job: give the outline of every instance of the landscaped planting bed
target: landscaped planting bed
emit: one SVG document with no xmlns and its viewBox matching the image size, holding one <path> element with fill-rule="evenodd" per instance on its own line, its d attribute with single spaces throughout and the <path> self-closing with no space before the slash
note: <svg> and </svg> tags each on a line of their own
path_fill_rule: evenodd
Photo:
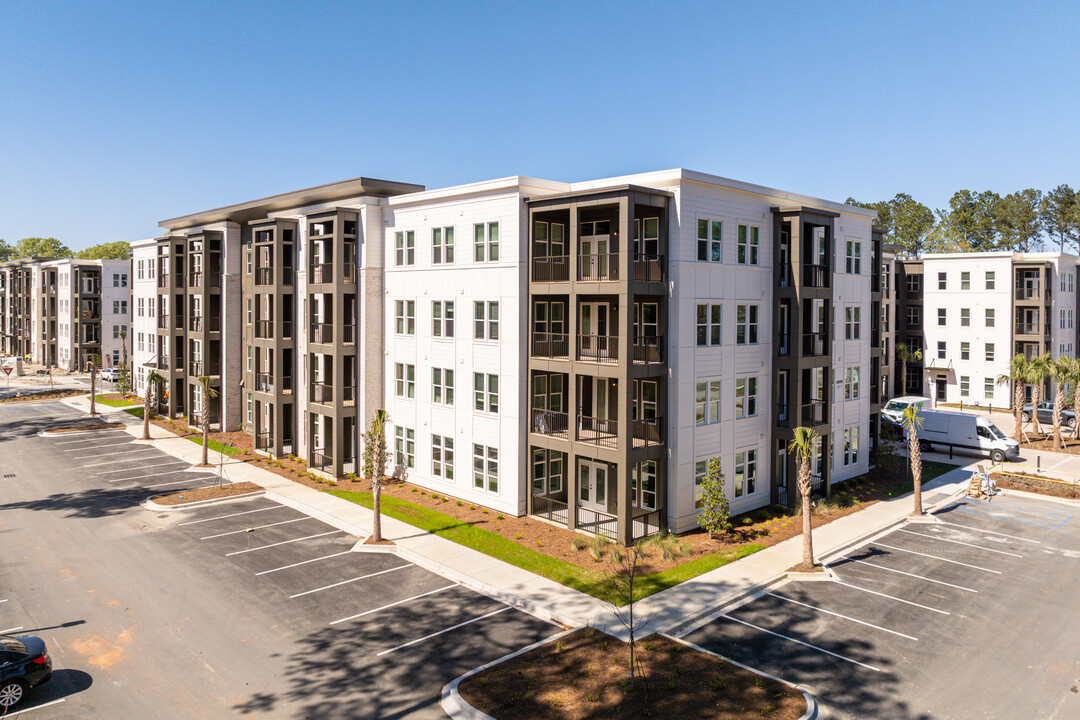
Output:
<svg viewBox="0 0 1080 720">
<path fill-rule="evenodd" d="M 1061 498 L 1080 499 L 1080 487 L 1069 482 L 1059 481 L 1027 473 L 1011 472 L 993 472 L 989 474 L 999 488 L 1032 492 Z"/>
<path fill-rule="evenodd" d="M 261 491 L 262 487 L 250 482 L 243 482 L 232 484 L 225 484 L 176 492 L 155 497 L 154 502 L 160 505 L 180 505 L 207 500 L 226 498 Z"/>
<path fill-rule="evenodd" d="M 105 405 L 112 407 L 128 407 L 142 404 L 143 400 L 131 394 L 115 393 L 108 393 L 95 396 L 96 401 Z"/>
<path fill-rule="evenodd" d="M 73 389 L 63 389 L 61 390 L 48 390 L 40 392 L 29 390 L 26 393 L 11 397 L 0 399 L 0 403 L 8 403 L 59 399 L 61 398 L 87 394 L 85 390 Z"/>
<path fill-rule="evenodd" d="M 98 430 L 104 430 L 125 427 L 124 423 L 110 423 L 101 422 L 97 423 L 83 424 L 50 429 L 45 432 L 50 433 L 55 433 L 78 432 Z"/>
</svg>

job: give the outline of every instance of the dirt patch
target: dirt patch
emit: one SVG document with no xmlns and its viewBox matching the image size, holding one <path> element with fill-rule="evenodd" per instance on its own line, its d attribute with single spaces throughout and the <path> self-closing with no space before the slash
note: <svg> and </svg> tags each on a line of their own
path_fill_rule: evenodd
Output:
<svg viewBox="0 0 1080 720">
<path fill-rule="evenodd" d="M 1026 473 L 1010 473 L 994 472 L 989 474 L 999 488 L 1019 490 L 1063 498 L 1074 499 L 1080 499 L 1080 488 L 1070 483 L 1057 482 Z"/>
<path fill-rule="evenodd" d="M 377 542 L 375 542 L 373 538 L 369 536 L 363 543 L 365 545 L 390 546 L 396 545 L 395 543 L 385 538 Z"/>
<path fill-rule="evenodd" d="M 1037 450 L 1057 452 L 1068 454 L 1080 455 L 1080 439 L 1076 439 L 1072 437 L 1072 431 L 1064 427 L 1062 429 L 1062 446 L 1060 450 L 1054 449 L 1052 432 L 1038 433 L 1032 431 L 1026 432 L 1027 441 L 1021 440 L 1021 446 Z"/>
<path fill-rule="evenodd" d="M 123 423 L 95 423 L 91 424 L 84 424 L 72 426 L 67 426 L 60 428 L 53 428 L 46 431 L 49 434 L 70 432 L 101 430 L 126 427 Z"/>
<path fill-rule="evenodd" d="M 70 389 L 66 390 L 60 390 L 40 392 L 31 392 L 8 398 L 0 399 L 0 403 L 5 403 L 48 400 L 87 394 L 86 390 Z"/>
<path fill-rule="evenodd" d="M 252 492 L 261 491 L 262 487 L 250 482 L 243 482 L 239 483 L 186 490 L 160 496 L 154 498 L 154 502 L 161 505 L 182 505 L 205 500 L 225 498 Z"/>
<path fill-rule="evenodd" d="M 629 645 L 593 629 L 583 629 L 466 679 L 458 689 L 468 703 L 498 720 L 525 718 L 544 720 L 579 720 L 608 717 L 630 720 L 649 718 L 693 718 L 697 720 L 742 720 L 766 717 L 778 720 L 798 720 L 808 708 L 801 693 L 785 685 L 743 669 L 656 634 L 638 643 L 637 658 L 639 669 L 644 672 L 649 692 L 639 676 L 632 688 L 628 679 Z"/>
</svg>

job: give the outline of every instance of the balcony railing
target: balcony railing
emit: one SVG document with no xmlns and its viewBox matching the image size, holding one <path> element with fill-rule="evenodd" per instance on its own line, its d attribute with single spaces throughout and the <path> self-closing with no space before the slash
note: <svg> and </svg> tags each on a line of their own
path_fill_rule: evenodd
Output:
<svg viewBox="0 0 1080 720">
<path fill-rule="evenodd" d="M 282 275 L 282 284 L 285 285 L 290 286 L 294 285 L 294 280 L 295 272 L 292 267 L 281 267 Z"/>
<path fill-rule="evenodd" d="M 216 273 L 199 271 L 201 272 L 193 272 L 189 274 L 189 287 L 217 287 L 219 284 L 219 275 Z"/>
<path fill-rule="evenodd" d="M 569 336 L 564 333 L 532 333 L 532 354 L 534 357 L 557 358 L 565 358 L 569 357 Z"/>
<path fill-rule="evenodd" d="M 1040 335 L 1040 323 L 1033 323 L 1017 322 L 1014 329 L 1016 335 Z"/>
<path fill-rule="evenodd" d="M 1040 288 L 1038 284 L 1033 285 L 1035 286 L 1019 286 L 1015 288 L 1015 300 L 1037 300 L 1041 298 Z"/>
<path fill-rule="evenodd" d="M 287 394 L 291 394 L 293 390 L 293 376 L 283 376 L 281 380 L 281 392 Z"/>
<path fill-rule="evenodd" d="M 220 319 L 215 316 L 196 316 L 189 319 L 189 330 L 193 332 L 220 332 Z"/>
<path fill-rule="evenodd" d="M 619 253 L 602 253 L 582 255 L 578 256 L 578 281 L 614 281 L 619 279 L 618 271 Z"/>
<path fill-rule="evenodd" d="M 333 342 L 333 324 L 321 324 L 313 323 L 310 327 L 310 342 L 315 343 L 329 343 Z"/>
<path fill-rule="evenodd" d="M 265 339 L 272 339 L 274 335 L 273 332 L 273 321 L 268 320 L 255 321 L 254 334 L 256 338 Z"/>
<path fill-rule="evenodd" d="M 533 410 L 531 414 L 531 432 L 543 435 L 562 437 L 566 437 L 568 425 L 568 414 L 563 412 L 558 412 L 546 410 Z"/>
<path fill-rule="evenodd" d="M 273 375 L 270 373 L 258 373 L 255 377 L 255 390 L 262 393 L 274 393 L 274 384 Z"/>
<path fill-rule="evenodd" d="M 568 517 L 568 506 L 566 502 L 549 497 L 533 495 L 533 515 L 566 526 Z"/>
<path fill-rule="evenodd" d="M 324 449 L 317 449 L 312 451 L 312 459 L 311 466 L 312 468 L 324 471 L 333 471 L 333 460 L 331 456 L 326 453 Z"/>
<path fill-rule="evenodd" d="M 803 283 L 805 287 L 810 287 L 823 288 L 828 287 L 828 265 L 803 264 Z"/>
<path fill-rule="evenodd" d="M 333 263 L 323 263 L 321 264 L 312 264 L 310 267 L 310 283 L 329 283 L 333 282 Z"/>
<path fill-rule="evenodd" d="M 658 417 L 648 419 L 632 421 L 632 437 L 634 447 L 647 447 L 661 444 L 664 442 L 663 423 L 663 418 Z"/>
<path fill-rule="evenodd" d="M 825 355 L 827 351 L 827 334 L 822 332 L 820 333 L 803 333 L 803 356 L 816 357 Z"/>
<path fill-rule="evenodd" d="M 167 315 L 158 315 L 157 326 L 160 329 L 167 329 L 170 327 L 169 323 L 170 317 Z"/>
<path fill-rule="evenodd" d="M 333 403 L 333 389 L 332 385 L 321 383 L 312 383 L 310 388 L 311 394 L 311 402 L 325 404 Z"/>
<path fill-rule="evenodd" d="M 617 537 L 618 522 L 616 516 L 580 506 L 576 506 L 576 525 L 577 529 L 614 539 Z"/>
<path fill-rule="evenodd" d="M 826 403 L 819 401 L 815 401 L 802 405 L 802 421 L 804 425 L 818 425 L 826 423 Z"/>
<path fill-rule="evenodd" d="M 158 355 L 155 365 L 158 369 L 169 370 L 171 363 L 171 358 L 166 355 Z"/>
<path fill-rule="evenodd" d="M 640 282 L 663 282 L 663 255 L 656 255 L 636 254 L 632 257 L 634 262 L 633 266 L 634 280 Z"/>
<path fill-rule="evenodd" d="M 880 404 L 881 393 L 879 387 L 875 384 L 870 387 L 870 401 L 872 405 Z"/>
<path fill-rule="evenodd" d="M 355 385 L 346 385 L 342 387 L 342 396 L 341 403 L 348 406 L 355 405 L 357 398 L 357 389 Z"/>
<path fill-rule="evenodd" d="M 638 336 L 633 339 L 632 351 L 633 353 L 633 362 L 641 364 L 662 364 L 664 361 L 664 336 Z"/>
<path fill-rule="evenodd" d="M 583 360 L 604 363 L 613 363 L 617 362 L 618 337 L 614 336 L 584 335 L 578 335 L 578 359 Z"/>
<path fill-rule="evenodd" d="M 604 447 L 617 448 L 617 442 L 618 422 L 614 420 L 603 419 L 582 415 L 578 419 L 578 441 Z"/>
<path fill-rule="evenodd" d="M 786 428 L 790 426 L 790 416 L 789 405 L 786 403 L 778 403 L 777 421 L 776 424 L 778 428 Z"/>
<path fill-rule="evenodd" d="M 202 361 L 196 360 L 192 360 L 190 364 L 190 374 L 196 377 L 200 377 L 207 373 L 203 372 L 207 369 L 207 365 Z"/>
<path fill-rule="evenodd" d="M 342 328 L 342 342 L 346 344 L 355 344 L 356 340 L 356 325 L 347 322 Z"/>
<path fill-rule="evenodd" d="M 646 514 L 635 516 L 632 520 L 632 540 L 638 540 L 660 532 L 664 529 L 666 518 L 666 513 L 662 510 L 655 510 Z"/>
<path fill-rule="evenodd" d="M 293 321 L 284 321 L 280 323 L 281 331 L 281 339 L 293 339 Z"/>
<path fill-rule="evenodd" d="M 532 282 L 564 282 L 569 281 L 569 273 L 570 259 L 568 255 L 558 255 L 560 256 L 536 257 L 532 259 Z"/>
<path fill-rule="evenodd" d="M 262 267 L 255 270 L 255 285 L 262 286 L 274 284 L 274 268 L 270 267 Z"/>
<path fill-rule="evenodd" d="M 166 273 L 160 273 L 157 278 L 157 288 L 168 288 L 170 285 L 170 276 Z"/>
<path fill-rule="evenodd" d="M 255 448 L 259 450 L 268 450 L 273 448 L 273 442 L 272 433 L 268 431 L 264 431 L 256 434 L 255 437 Z"/>
</svg>

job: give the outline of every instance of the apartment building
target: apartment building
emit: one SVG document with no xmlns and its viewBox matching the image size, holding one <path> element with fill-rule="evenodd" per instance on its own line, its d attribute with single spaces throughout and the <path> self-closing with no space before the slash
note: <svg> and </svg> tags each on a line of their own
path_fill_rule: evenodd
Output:
<svg viewBox="0 0 1080 720">
<path fill-rule="evenodd" d="M 1010 359 L 1018 353 L 1029 357 L 1045 353 L 1074 356 L 1078 342 L 1076 276 L 1079 257 L 1055 252 L 1019 253 L 1006 251 L 986 253 L 929 254 L 918 260 L 901 261 L 897 285 L 903 284 L 904 291 L 899 310 L 905 317 L 904 339 L 912 348 L 923 349 L 922 362 L 909 368 L 907 393 L 927 394 L 939 401 L 980 405 L 1011 406 L 1013 393 L 1010 385 L 997 383 L 997 377 L 1008 374 Z"/>
<path fill-rule="evenodd" d="M 795 498 L 795 459 L 786 452 L 794 427 L 813 426 L 823 438 L 814 469 L 820 491 L 867 470 L 886 378 L 882 369 L 889 314 L 881 237 L 871 229 L 872 211 L 681 169 L 578 183 L 512 177 L 438 190 L 361 178 L 163 221 L 169 235 L 133 244 L 134 299 L 154 297 L 156 321 L 135 317 L 136 362 L 168 373 L 169 397 L 161 399 L 163 411 L 182 415 L 199 404 L 195 362 L 219 389 L 213 412 L 228 427 L 244 426 L 261 452 L 298 455 L 331 477 L 357 471 L 361 435 L 377 408 L 387 409 L 394 472 L 420 485 L 504 512 L 526 515 L 627 541 L 667 528 L 680 532 L 695 527 L 706 461 L 720 456 L 734 513 Z"/>
<path fill-rule="evenodd" d="M 0 263 L 0 310 L 3 316 L 1 348 L 6 354 L 28 357 L 34 362 L 70 371 L 85 368 L 93 358 L 99 358 L 101 367 L 118 367 L 123 359 L 124 340 L 130 319 L 129 261 L 123 260 L 90 260 L 29 258 Z"/>
</svg>

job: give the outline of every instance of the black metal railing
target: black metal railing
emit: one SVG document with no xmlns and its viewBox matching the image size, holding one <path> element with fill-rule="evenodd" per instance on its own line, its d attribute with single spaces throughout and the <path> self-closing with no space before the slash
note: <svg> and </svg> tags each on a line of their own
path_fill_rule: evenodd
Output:
<svg viewBox="0 0 1080 720">
<path fill-rule="evenodd" d="M 634 280 L 640 282 L 662 282 L 664 278 L 663 275 L 663 255 L 634 254 L 633 259 L 633 268 Z"/>
<path fill-rule="evenodd" d="M 170 276 L 166 273 L 160 273 L 157 278 L 157 288 L 168 288 L 170 285 Z"/>
<path fill-rule="evenodd" d="M 641 364 L 662 364 L 664 361 L 664 336 L 636 336 L 633 340 L 632 350 L 633 358 L 633 362 Z"/>
<path fill-rule="evenodd" d="M 576 525 L 577 529 L 605 536 L 611 539 L 617 539 L 618 522 L 616 516 L 579 506 L 576 509 Z"/>
<path fill-rule="evenodd" d="M 295 272 L 292 267 L 281 267 L 282 275 L 282 284 L 285 285 L 290 286 L 294 285 L 294 280 Z"/>
<path fill-rule="evenodd" d="M 354 344 L 356 341 L 356 325 L 347 322 L 342 328 L 342 342 L 346 344 Z"/>
<path fill-rule="evenodd" d="M 568 414 L 564 412 L 560 412 L 545 410 L 533 410 L 531 414 L 531 432 L 543 435 L 566 437 L 568 425 Z"/>
<path fill-rule="evenodd" d="M 189 319 L 189 330 L 195 332 L 216 332 L 220 331 L 220 321 L 218 317 L 214 316 L 196 316 Z"/>
<path fill-rule="evenodd" d="M 600 253 L 596 254 L 579 255 L 578 260 L 578 281 L 614 281 L 619 279 L 619 271 L 618 267 L 619 253 Z"/>
<path fill-rule="evenodd" d="M 569 336 L 565 333 L 540 333 L 534 332 L 532 335 L 532 354 L 534 357 L 557 358 L 565 358 L 569 357 Z"/>
<path fill-rule="evenodd" d="M 255 285 L 261 286 L 272 285 L 274 280 L 273 275 L 274 268 L 270 267 L 263 267 L 255 269 Z"/>
<path fill-rule="evenodd" d="M 1041 296 L 1039 284 L 1035 284 L 1034 286 L 1016 286 L 1014 296 L 1016 300 L 1038 300 Z"/>
<path fill-rule="evenodd" d="M 272 373 L 258 373 L 255 377 L 255 387 L 256 391 L 264 393 L 274 393 L 274 381 Z"/>
<path fill-rule="evenodd" d="M 272 339 L 274 335 L 273 330 L 273 321 L 269 320 L 261 320 L 255 322 L 255 337 L 262 339 Z"/>
<path fill-rule="evenodd" d="M 567 503 L 556 499 L 543 496 L 539 496 L 533 495 L 533 515 L 566 526 L 568 518 L 568 507 Z"/>
<path fill-rule="evenodd" d="M 778 428 L 788 428 L 790 425 L 790 418 L 789 405 L 786 403 L 778 403 L 777 421 L 776 424 Z"/>
<path fill-rule="evenodd" d="M 268 431 L 260 432 L 255 435 L 255 449 L 264 450 L 272 449 L 273 438 L 272 437 L 272 433 Z"/>
<path fill-rule="evenodd" d="M 618 422 L 614 420 L 603 419 L 582 415 L 578 419 L 578 441 L 604 447 L 614 448 L 618 446 L 617 438 Z"/>
<path fill-rule="evenodd" d="M 778 275 L 778 286 L 783 287 L 789 287 L 792 283 L 792 278 L 791 265 L 788 263 L 782 263 L 777 265 Z"/>
<path fill-rule="evenodd" d="M 802 423 L 805 425 L 819 425 L 826 423 L 826 404 L 821 401 L 815 401 L 802 405 Z"/>
<path fill-rule="evenodd" d="M 577 353 L 579 360 L 607 363 L 618 362 L 618 336 L 579 335 Z"/>
<path fill-rule="evenodd" d="M 327 404 L 333 402 L 333 389 L 332 385 L 321 383 L 312 383 L 310 388 L 311 402 Z"/>
<path fill-rule="evenodd" d="M 357 389 L 355 385 L 344 385 L 341 390 L 341 402 L 345 405 L 353 405 L 356 403 L 357 395 Z"/>
<path fill-rule="evenodd" d="M 647 447 L 662 444 L 664 441 L 664 432 L 663 417 L 654 418 L 632 421 L 632 439 L 636 447 Z"/>
<path fill-rule="evenodd" d="M 532 282 L 564 282 L 569 281 L 569 275 L 570 259 L 568 255 L 560 255 L 544 257 L 534 257 L 532 261 Z"/>
<path fill-rule="evenodd" d="M 1015 335 L 1036 335 L 1040 334 L 1040 323 L 1029 323 L 1019 322 L 1015 324 Z"/>
<path fill-rule="evenodd" d="M 823 332 L 817 333 L 803 333 L 803 355 L 810 357 L 822 356 L 826 354 L 827 342 L 827 334 Z"/>
<path fill-rule="evenodd" d="M 812 287 L 823 288 L 828 287 L 828 265 L 803 264 L 803 283 L 805 287 Z"/>
<path fill-rule="evenodd" d="M 281 380 L 281 393 L 292 393 L 293 389 L 293 378 L 290 374 L 290 376 L 283 376 Z"/>
<path fill-rule="evenodd" d="M 169 315 L 158 315 L 157 327 L 160 329 L 169 329 Z"/>
<path fill-rule="evenodd" d="M 322 449 L 317 449 L 312 451 L 311 458 L 311 467 L 320 470 L 325 471 L 333 469 L 333 458 Z"/>
<path fill-rule="evenodd" d="M 322 263 L 320 264 L 312 264 L 310 267 L 310 283 L 329 283 L 333 282 L 333 263 Z"/>
<path fill-rule="evenodd" d="M 310 342 L 315 343 L 331 343 L 333 340 L 333 324 L 323 324 L 313 323 L 310 327 Z"/>
<path fill-rule="evenodd" d="M 660 532 L 664 529 L 666 520 L 666 513 L 661 510 L 655 510 L 645 514 L 636 516 L 632 518 L 632 539 L 635 541 Z"/>
</svg>

